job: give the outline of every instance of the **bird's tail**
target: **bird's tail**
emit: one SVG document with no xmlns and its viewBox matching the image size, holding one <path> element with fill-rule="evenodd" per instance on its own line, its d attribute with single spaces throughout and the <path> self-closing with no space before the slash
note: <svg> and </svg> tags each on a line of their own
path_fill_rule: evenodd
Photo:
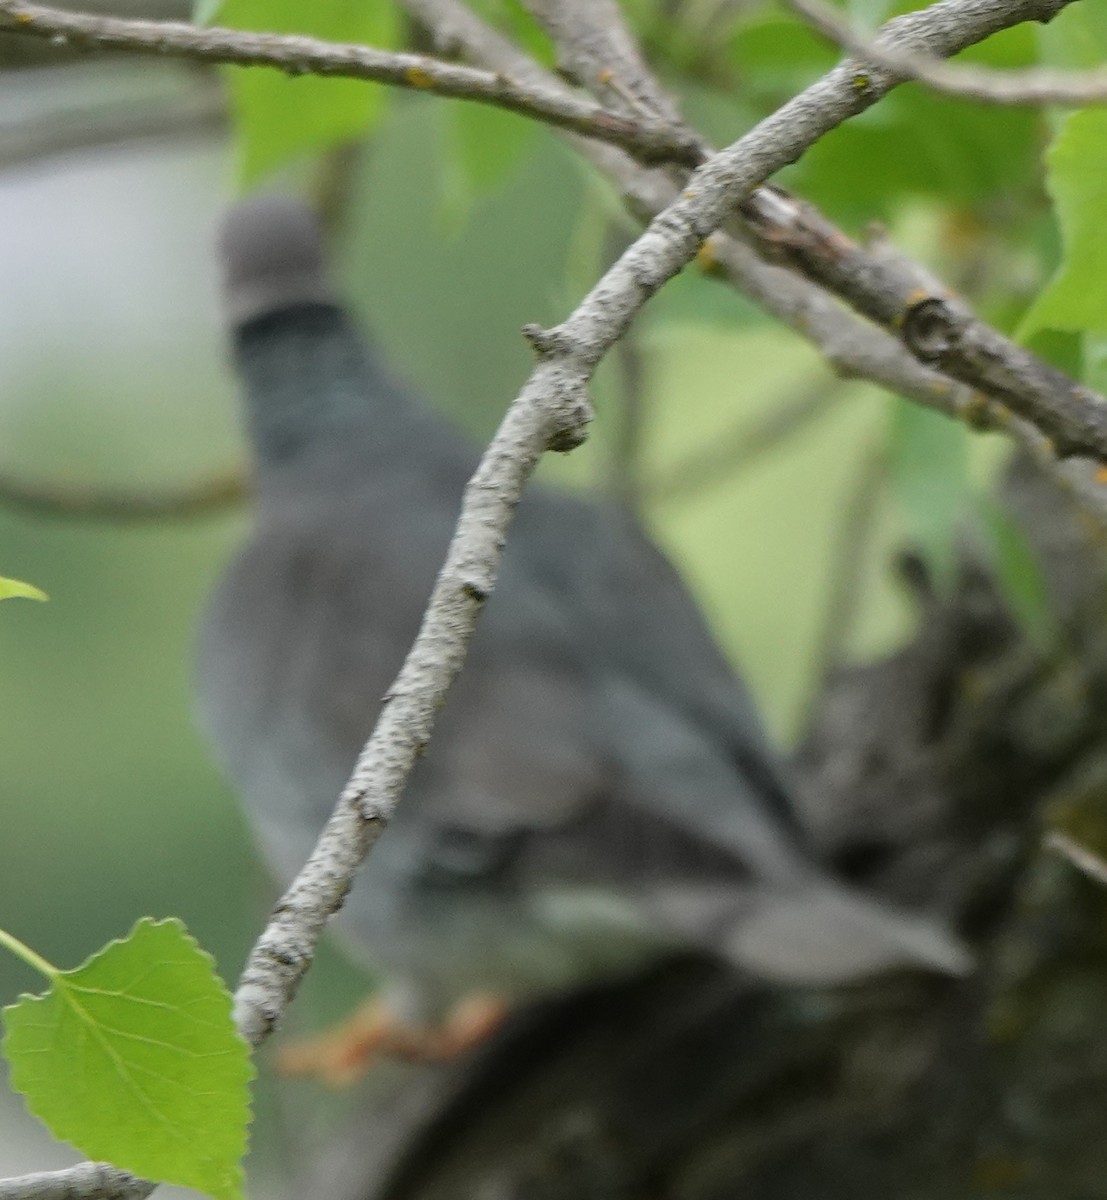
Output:
<svg viewBox="0 0 1107 1200">
<path fill-rule="evenodd" d="M 766 894 L 747 906 L 725 935 L 723 952 L 736 963 L 763 977 L 793 984 L 824 986 L 859 980 L 889 969 L 916 967 L 954 975 L 968 974 L 974 964 L 969 950 L 956 936 L 929 918 L 896 910 L 879 901 L 828 880 L 813 879 L 790 891 Z"/>
</svg>

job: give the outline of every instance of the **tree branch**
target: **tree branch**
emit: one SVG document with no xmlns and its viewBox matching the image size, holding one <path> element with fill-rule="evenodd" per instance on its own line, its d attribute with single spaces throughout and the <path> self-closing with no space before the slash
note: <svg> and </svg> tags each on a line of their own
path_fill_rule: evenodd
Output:
<svg viewBox="0 0 1107 1200">
<path fill-rule="evenodd" d="M 522 112 L 568 130 L 616 144 L 646 161 L 698 162 L 704 153 L 703 142 L 686 128 L 641 117 L 631 120 L 594 105 L 583 105 L 568 89 L 552 87 L 540 69 L 519 71 L 528 60 L 519 52 L 510 53 L 513 68 L 527 81 L 524 87 L 498 73 L 480 72 L 416 55 L 399 55 L 305 38 L 253 34 L 167 22 L 136 21 L 68 13 L 12 0 L 0 0 L 0 26 L 40 36 L 64 37 L 80 45 L 230 62 L 263 63 L 287 70 L 349 75 L 478 100 Z M 1064 453 L 1086 452 L 1107 458 L 1107 437 L 1096 424 L 1098 398 L 1021 350 L 1018 359 L 1003 372 L 1005 385 L 1026 384 L 1017 395 L 1023 416 L 1041 426 Z M 938 46 L 938 53 L 951 53 L 1005 25 L 1028 19 L 1046 20 L 1072 0 L 1017 0 L 1006 14 L 970 14 L 971 37 L 960 41 L 959 21 L 949 23 L 947 46 Z M 672 116 L 673 108 L 650 78 L 629 38 L 612 37 L 609 31 L 603 46 L 628 80 L 636 106 Z M 472 40 L 473 27 L 437 0 L 411 0 L 408 9 L 433 24 L 446 27 L 446 39 Z M 943 364 L 947 373 L 1008 403 L 1010 398 L 994 389 L 985 374 L 951 355 Z M 1081 411 L 1074 420 L 1058 422 L 1050 404 L 1050 387 L 1058 376 Z M 948 391 L 948 385 L 918 389 L 917 382 L 892 385 L 912 398 L 928 403 Z M 889 36 L 925 42 L 930 33 L 920 34 L 908 24 L 889 23 Z M 535 13 L 547 15 L 555 31 L 556 5 L 550 0 L 533 0 Z M 1010 355 L 1013 345 L 998 335 L 989 338 L 977 358 L 1002 345 Z M 588 58 L 577 43 L 577 71 L 586 79 Z M 768 203 L 761 204 L 760 229 L 769 242 Z M 865 81 L 875 96 L 898 81 Z M 613 70 L 592 71 L 595 80 L 610 87 Z M 857 354 L 829 348 L 839 362 Z M 594 35 L 604 32 L 594 13 L 589 25 Z M 856 331 L 840 327 L 838 332 L 857 340 Z M 503 60 L 505 41 L 492 47 Z M 976 321 L 977 332 L 994 332 Z M 753 274 L 752 264 L 746 262 L 743 274 Z M 866 349 L 870 358 L 878 347 L 871 343 Z M 991 372 L 991 381 L 998 384 L 1000 372 Z M 734 251 L 727 254 L 734 275 Z M 622 28 L 617 14 L 611 28 Z M 621 95 L 629 94 L 624 80 Z M 649 207 L 658 212 L 661 201 Z"/>
<path fill-rule="evenodd" d="M 953 300 L 916 265 L 891 253 L 874 254 L 856 245 L 813 207 L 772 186 L 755 188 L 738 209 L 747 224 L 738 231 L 752 240 L 761 255 L 792 266 L 901 340 L 923 373 L 897 360 L 890 380 L 887 349 L 800 288 L 780 278 L 772 281 L 733 243 L 714 235 L 709 252 L 721 254 L 739 287 L 810 340 L 815 340 L 844 371 L 886 383 L 902 394 L 936 408 L 949 400 L 951 415 L 1010 432 L 1042 458 L 1041 432 L 1058 455 L 1091 454 L 1102 460 L 1107 452 L 1107 401 L 1002 336 Z M 592 88 L 613 90 L 618 107 L 675 115 L 675 107 L 650 72 L 612 0 L 525 0 L 527 6 L 555 41 L 568 68 Z M 1012 421 L 1005 410 L 1010 408 L 1023 419 Z M 950 386 L 950 375 L 968 388 Z M 814 316 L 822 333 L 812 332 Z M 939 365 L 943 374 L 928 370 Z"/>
<path fill-rule="evenodd" d="M 0 1180 L 0 1200 L 143 1200 L 154 1191 L 155 1185 L 102 1163 L 85 1162 L 63 1170 L 37 1173 Z"/>
<path fill-rule="evenodd" d="M 63 11 L 18 0 L 0 0 L 0 29 L 43 38 L 91 51 L 107 50 L 220 64 L 269 66 L 293 75 L 308 74 L 352 78 L 492 105 L 600 140 L 616 142 L 642 161 L 672 160 L 694 167 L 703 159 L 702 145 L 664 122 L 628 121 L 575 94 L 543 87 L 525 86 L 504 75 L 438 60 L 424 55 L 383 51 L 362 45 L 335 43 L 304 36 L 249 32 L 175 22 L 136 20 Z"/>
<path fill-rule="evenodd" d="M 1107 103 L 1107 70 L 1064 71 L 1041 68 L 1002 70 L 975 65 L 945 63 L 927 53 L 912 52 L 885 44 L 881 39 L 869 37 L 841 17 L 836 10 L 818 0 L 785 0 L 786 4 L 829 40 L 857 56 L 863 63 L 894 75 L 900 81 L 913 80 L 943 94 L 989 104 L 1008 106 L 1054 104 L 1078 106 Z"/>
<path fill-rule="evenodd" d="M 1043 847 L 1059 854 L 1084 874 L 1101 885 L 1107 886 L 1107 862 L 1088 848 L 1062 832 L 1054 830 L 1047 834 L 1043 840 Z"/>
<path fill-rule="evenodd" d="M 920 361 L 931 365 L 996 399 L 1035 426 L 1048 438 L 1059 456 L 1086 454 L 1107 462 L 1107 401 L 1007 338 L 975 316 L 964 303 L 930 280 L 917 265 L 898 255 L 873 253 L 850 240 L 810 205 L 781 190 L 767 187 L 749 196 L 741 205 L 742 214 L 763 245 L 780 259 L 838 295 L 867 318 L 900 337 L 909 351 Z"/>
<path fill-rule="evenodd" d="M 630 38 L 610 34 L 622 27 L 597 9 L 584 25 L 592 37 L 576 42 L 574 70 L 619 95 L 636 97 L 635 107 L 664 113 L 665 120 L 646 125 L 592 105 L 587 107 L 602 127 L 566 118 L 568 110 L 580 114 L 580 102 L 566 89 L 551 88 L 541 69 L 521 71 L 527 86 L 518 88 L 499 73 L 474 71 L 417 55 L 398 55 L 306 39 L 253 34 L 185 25 L 65 13 L 9 0 L 0 0 L 0 25 L 44 36 L 64 36 L 93 46 L 106 45 L 143 53 L 162 52 L 227 61 L 264 62 L 286 69 L 346 73 L 514 107 L 514 101 L 466 92 L 475 77 L 494 90 L 505 87 L 547 107 L 545 114 L 532 108 L 516 109 L 571 130 L 612 141 L 646 158 L 677 146 L 672 161 L 697 160 L 704 152 L 701 140 L 681 125 L 673 131 L 674 108 L 650 77 Z M 973 332 L 985 341 L 968 355 L 948 355 L 942 365 L 948 374 L 1010 405 L 1052 437 L 1062 454 L 1083 452 L 1107 459 L 1107 432 L 1099 426 L 1100 399 L 974 319 Z M 950 394 L 949 385 L 931 377 L 922 386 L 900 362 L 891 386 L 913 399 L 933 405 Z M 746 208 L 759 214 L 753 228 L 761 235 L 763 249 L 777 250 L 787 237 L 771 219 L 773 193 L 755 193 Z M 871 341 L 860 355 L 856 346 L 844 352 L 828 341 L 823 347 L 840 369 L 865 376 L 877 346 Z M 732 277 L 747 276 L 743 289 L 767 298 L 771 290 L 748 279 L 757 272 L 748 260 L 739 272 L 732 249 L 725 256 Z M 558 25 L 554 0 L 532 0 L 532 8 L 557 34 L 576 27 Z M 808 275 L 831 287 L 831 271 L 818 271 L 821 245 L 816 238 L 808 243 Z M 871 263 L 863 263 L 861 291 L 845 297 L 869 316 L 873 298 L 862 291 L 874 276 Z M 1045 9 L 1055 11 L 1071 0 L 1026 0 L 1015 7 L 1034 15 Z M 602 46 L 607 61 L 616 63 L 623 81 L 618 89 L 612 88 L 613 68 L 595 69 L 597 48 Z M 946 412 L 981 416 L 981 403 L 964 397 Z M 822 324 L 836 324 L 839 346 L 858 342 L 858 332 L 828 318 Z M 987 357 L 1001 346 L 1006 360 L 1003 370 L 983 370 Z M 436 3 L 417 0 L 408 7 L 422 17 L 434 19 Z M 369 64 L 342 65 L 343 56 L 369 56 Z M 1052 399 L 1059 380 L 1065 399 L 1060 411 Z M 824 219 L 819 218 L 824 234 L 845 238 Z M 513 54 L 511 66 L 518 72 L 526 55 Z M 428 85 L 418 71 L 439 72 Z M 965 330 L 956 334 L 963 347 L 969 346 Z M 920 358 L 927 357 L 910 341 L 907 347 Z M 932 306 L 925 311 L 931 325 L 937 310 Z"/>
<path fill-rule="evenodd" d="M 655 116 L 680 127 L 683 122 L 677 105 L 657 83 L 645 65 L 636 42 L 619 9 L 609 0 L 582 3 L 577 0 L 523 0 L 524 5 L 557 46 L 560 66 L 595 95 L 603 95 L 608 106 L 614 110 L 641 116 Z"/>
<path fill-rule="evenodd" d="M 611 107 L 640 114 L 656 114 L 675 124 L 683 123 L 677 105 L 660 86 L 646 65 L 638 46 L 618 7 L 610 0 L 522 0 L 525 6 L 552 39 L 557 47 L 561 66 L 593 93 L 605 92 Z"/>
<path fill-rule="evenodd" d="M 45 40 L 24 38 L 0 31 L 0 68 L 37 69 L 67 65 L 75 61 L 77 55 L 63 45 L 55 45 Z M 84 12 L 136 18 L 149 18 L 189 20 L 193 6 L 190 0 L 82 0 L 81 7 Z"/>
<path fill-rule="evenodd" d="M 822 289 L 791 270 L 765 261 L 745 242 L 718 231 L 707 240 L 696 261 L 704 272 L 729 283 L 818 349 L 840 376 L 868 379 L 910 399 L 977 427 L 1010 428 L 1011 417 L 1001 406 L 914 359 L 896 339 L 846 311 Z M 455 0 L 403 0 L 407 10 L 436 36 L 440 45 L 463 51 L 468 58 L 528 82 L 560 83 L 531 58 Z M 665 171 L 644 168 L 613 146 L 566 135 L 575 148 L 618 187 L 629 211 L 645 223 L 665 207 L 678 195 L 678 185 Z M 1033 436 L 1032 426 L 1026 425 L 1026 436 Z"/>
</svg>

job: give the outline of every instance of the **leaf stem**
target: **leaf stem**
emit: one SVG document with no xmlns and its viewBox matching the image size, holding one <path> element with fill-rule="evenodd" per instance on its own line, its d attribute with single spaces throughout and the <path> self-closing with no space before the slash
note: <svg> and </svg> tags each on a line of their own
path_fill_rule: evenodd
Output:
<svg viewBox="0 0 1107 1200">
<path fill-rule="evenodd" d="M 0 928 L 0 945 L 8 950 L 18 958 L 52 982 L 56 979 L 60 971 L 13 935 Z"/>
</svg>

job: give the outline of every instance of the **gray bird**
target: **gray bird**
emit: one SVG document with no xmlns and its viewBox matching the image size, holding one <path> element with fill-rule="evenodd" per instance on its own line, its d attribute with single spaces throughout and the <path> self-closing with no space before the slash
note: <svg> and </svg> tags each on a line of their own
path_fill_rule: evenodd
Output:
<svg viewBox="0 0 1107 1200">
<path fill-rule="evenodd" d="M 678 945 L 705 948 L 762 978 L 799 984 L 833 985 L 901 965 L 958 973 L 969 967 L 964 947 L 929 920 L 893 909 L 832 879 L 811 855 L 793 811 L 790 788 L 749 696 L 720 651 L 671 565 L 620 510 L 534 487 L 520 504 L 497 583 L 461 673 L 395 816 L 352 890 L 339 922 L 350 941 L 397 986 L 392 1002 L 411 1018 L 439 1021 L 462 996 L 479 989 L 514 1000 L 624 968 Z M 301 866 L 347 777 L 413 637 L 455 524 L 463 487 L 477 464 L 477 450 L 391 376 L 333 296 L 314 217 L 294 201 L 269 196 L 233 210 L 222 237 L 226 308 L 256 462 L 256 527 L 218 587 L 203 623 L 198 677 L 201 723 L 251 814 L 266 855 L 286 882 Z"/>
</svg>

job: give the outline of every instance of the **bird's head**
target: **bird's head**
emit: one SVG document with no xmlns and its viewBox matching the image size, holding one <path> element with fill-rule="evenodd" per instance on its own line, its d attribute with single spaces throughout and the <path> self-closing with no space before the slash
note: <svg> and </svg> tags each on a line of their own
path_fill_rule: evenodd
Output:
<svg viewBox="0 0 1107 1200">
<path fill-rule="evenodd" d="M 235 205 L 226 217 L 218 239 L 222 267 L 224 304 L 228 325 L 238 329 L 256 317 L 295 305 L 315 303 L 333 304 L 336 299 L 327 279 L 326 258 L 319 221 L 303 203 L 288 196 L 264 194 Z"/>
</svg>

